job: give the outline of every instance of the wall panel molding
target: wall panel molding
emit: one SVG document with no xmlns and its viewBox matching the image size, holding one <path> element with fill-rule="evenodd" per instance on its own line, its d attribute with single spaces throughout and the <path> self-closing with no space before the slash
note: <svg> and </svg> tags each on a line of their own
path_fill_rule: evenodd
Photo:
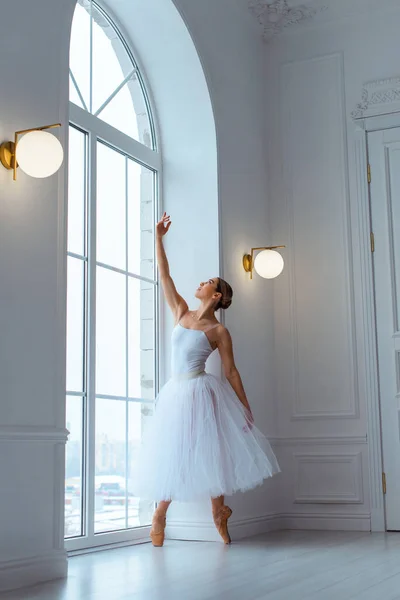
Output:
<svg viewBox="0 0 400 600">
<path fill-rule="evenodd" d="M 354 313 L 354 298 L 351 247 L 349 184 L 347 149 L 343 53 L 334 53 L 282 65 L 282 78 L 284 154 L 287 186 L 286 190 L 289 230 L 290 259 L 288 263 L 289 275 L 293 358 L 292 373 L 293 404 L 291 420 L 318 420 L 360 418 L 358 381 L 356 368 L 356 337 Z M 332 281 L 342 280 L 340 286 L 328 291 L 318 281 L 318 274 L 325 274 L 325 283 L 330 284 L 326 276 L 329 260 L 333 266 Z M 330 169 L 322 167 L 315 172 L 315 162 L 321 163 L 320 154 Z M 321 220 L 326 224 L 324 237 L 320 236 L 317 225 Z M 339 127 L 334 128 L 326 123 L 340 123 Z M 336 369 L 337 377 L 332 377 L 332 368 Z M 335 322 L 342 325 L 340 330 L 334 327 Z M 320 363 L 324 366 L 322 372 L 316 367 Z M 331 308 L 329 314 L 325 308 L 328 304 Z M 311 275 L 316 262 L 317 271 Z M 307 306 L 311 297 L 313 305 Z M 314 164 L 314 172 L 308 166 Z"/>
<path fill-rule="evenodd" d="M 51 427 L 33 426 L 0 426 L 0 442 L 33 442 L 66 443 L 70 432 L 64 428 Z"/>
<path fill-rule="evenodd" d="M 302 446 L 317 446 L 321 445 L 325 446 L 336 445 L 342 445 L 346 446 L 355 445 L 367 445 L 367 435 L 362 436 L 319 436 L 297 437 L 272 437 L 268 438 L 272 445 L 281 447 Z"/>
<path fill-rule="evenodd" d="M 293 453 L 295 464 L 295 483 L 294 504 L 362 504 L 364 500 L 363 490 L 362 457 L 361 451 L 356 453 L 325 454 L 315 453 Z"/>
</svg>

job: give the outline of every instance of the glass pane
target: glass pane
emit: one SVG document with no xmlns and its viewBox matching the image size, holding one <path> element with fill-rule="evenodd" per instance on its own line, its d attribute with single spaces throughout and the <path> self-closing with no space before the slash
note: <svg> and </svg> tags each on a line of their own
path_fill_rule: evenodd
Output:
<svg viewBox="0 0 400 600">
<path fill-rule="evenodd" d="M 154 237 L 154 172 L 147 168 L 140 165 L 132 160 L 128 160 L 128 271 L 151 279 L 155 279 L 154 266 Z"/>
<path fill-rule="evenodd" d="M 84 107 L 78 93 L 75 85 L 73 81 L 71 76 L 70 75 L 69 82 L 69 97 L 70 101 L 82 108 L 84 108 Z"/>
<path fill-rule="evenodd" d="M 84 263 L 82 260 L 68 256 L 67 262 L 67 351 L 67 391 L 83 391 L 84 355 L 83 345 L 84 340 Z"/>
<path fill-rule="evenodd" d="M 66 396 L 66 427 L 70 432 L 66 448 L 65 496 L 65 537 L 83 536 L 82 507 L 83 488 L 82 483 L 83 447 L 83 397 Z"/>
<path fill-rule="evenodd" d="M 146 427 L 152 418 L 154 409 L 152 405 L 130 402 L 128 406 L 128 424 L 129 430 L 128 445 L 128 458 L 129 462 L 128 477 L 128 527 L 135 527 L 150 525 L 154 509 L 154 502 L 147 500 L 140 499 L 134 496 L 134 481 L 130 475 L 134 471 L 143 433 Z"/>
<path fill-rule="evenodd" d="M 155 356 L 154 347 L 154 286 L 129 277 L 128 288 L 128 358 L 129 365 L 128 378 L 128 389 L 129 397 L 135 398 L 154 399 L 155 382 L 154 377 L 154 360 Z"/>
<path fill-rule="evenodd" d="M 132 100 L 127 83 L 124 86 L 99 114 L 99 118 L 129 136 L 139 141 L 139 134 L 137 117 L 132 104 Z"/>
<path fill-rule="evenodd" d="M 98 266 L 97 271 L 96 320 L 96 393 L 104 395 L 126 396 L 126 276 Z"/>
<path fill-rule="evenodd" d="M 75 9 L 72 26 L 70 48 L 70 67 L 85 103 L 87 109 L 90 109 L 90 18 L 89 14 L 85 8 L 77 4 Z"/>
<path fill-rule="evenodd" d="M 133 68 L 132 62 L 127 54 L 123 45 L 114 29 L 106 19 L 93 7 L 93 55 L 92 96 L 93 102 L 92 111 L 94 115 L 123 81 Z"/>
<path fill-rule="evenodd" d="M 95 533 L 118 530 L 126 528 L 126 456 L 127 452 L 126 437 L 126 401 L 121 401 L 101 399 L 96 399 L 95 463 Z"/>
<path fill-rule="evenodd" d="M 85 207 L 86 185 L 86 134 L 85 134 L 73 127 L 69 127 L 69 169 L 68 192 L 68 251 L 84 256 L 85 252 Z"/>
<path fill-rule="evenodd" d="M 126 270 L 126 160 L 124 156 L 102 143 L 97 143 L 97 261 L 112 266 Z"/>
</svg>

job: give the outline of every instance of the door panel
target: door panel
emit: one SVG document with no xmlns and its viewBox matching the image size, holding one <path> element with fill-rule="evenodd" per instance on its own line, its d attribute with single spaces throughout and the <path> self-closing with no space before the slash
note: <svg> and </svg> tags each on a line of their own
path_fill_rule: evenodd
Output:
<svg viewBox="0 0 400 600">
<path fill-rule="evenodd" d="M 400 127 L 386 130 L 373 132 L 368 135 L 369 158 L 371 167 L 371 205 L 372 227 L 375 239 L 374 269 L 380 396 L 383 442 L 384 471 L 386 475 L 387 491 L 385 498 L 386 504 L 386 525 L 388 530 L 400 530 L 400 135 Z"/>
</svg>

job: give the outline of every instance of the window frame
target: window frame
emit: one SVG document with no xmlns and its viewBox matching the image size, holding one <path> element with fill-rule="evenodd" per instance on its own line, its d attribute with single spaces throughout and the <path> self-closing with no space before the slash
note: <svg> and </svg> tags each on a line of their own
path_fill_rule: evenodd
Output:
<svg viewBox="0 0 400 600">
<path fill-rule="evenodd" d="M 95 420 L 96 398 L 102 395 L 96 395 L 95 381 L 96 355 L 95 320 L 96 316 L 96 271 L 98 264 L 96 254 L 96 188 L 97 184 L 96 161 L 98 142 L 103 143 L 154 172 L 154 198 L 153 215 L 155 221 L 161 206 L 161 190 L 162 162 L 157 143 L 158 139 L 156 123 L 146 87 L 141 71 L 129 48 L 125 38 L 116 24 L 97 2 L 93 2 L 116 31 L 131 58 L 139 80 L 147 107 L 154 149 L 149 147 L 125 134 L 69 100 L 69 125 L 86 135 L 86 189 L 85 256 L 77 255 L 67 250 L 67 256 L 78 258 L 85 263 L 84 306 L 84 379 L 82 392 L 65 392 L 69 396 L 80 396 L 83 401 L 82 491 L 81 496 L 82 516 L 82 536 L 65 538 L 66 551 L 73 554 L 92 548 L 141 542 L 148 537 L 150 525 L 110 532 L 94 533 L 95 507 Z M 160 370 L 160 289 L 157 269 L 154 267 L 154 280 L 132 273 L 137 280 L 149 282 L 154 286 L 154 354 L 155 368 L 154 397 L 159 390 Z M 126 402 L 135 401 L 155 406 L 155 400 L 132 399 L 123 397 Z M 153 233 L 154 255 L 155 261 L 155 237 Z M 108 269 L 118 271 L 107 265 Z"/>
</svg>

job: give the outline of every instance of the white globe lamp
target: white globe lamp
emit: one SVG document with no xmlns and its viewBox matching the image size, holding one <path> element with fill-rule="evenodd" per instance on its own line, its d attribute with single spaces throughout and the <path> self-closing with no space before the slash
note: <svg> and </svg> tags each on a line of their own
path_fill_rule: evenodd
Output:
<svg viewBox="0 0 400 600">
<path fill-rule="evenodd" d="M 272 279 L 278 277 L 282 273 L 284 266 L 284 261 L 280 253 L 274 250 L 267 250 L 269 249 L 261 251 L 255 258 L 254 263 L 254 268 L 257 273 L 262 277 L 268 279 Z"/>
<path fill-rule="evenodd" d="M 16 131 L 14 135 L 14 141 L 5 141 L 0 144 L 0 163 L 5 169 L 13 171 L 13 180 L 17 181 L 17 168 L 20 167 L 27 174 L 36 178 L 45 178 L 54 174 L 60 167 L 63 161 L 64 154 L 62 146 L 60 142 L 56 137 L 45 130 L 61 127 L 60 123 L 40 127 Z"/>
<path fill-rule="evenodd" d="M 46 178 L 56 173 L 62 164 L 64 155 L 62 146 L 58 139 L 53 135 L 47 132 L 38 130 L 27 133 L 18 141 L 16 152 L 16 159 L 19 166 L 26 174 L 35 178 Z"/>
<path fill-rule="evenodd" d="M 280 253 L 275 250 L 278 249 L 285 248 L 284 244 L 279 246 L 259 247 L 251 248 L 250 254 L 245 254 L 242 261 L 245 272 L 250 274 L 250 279 L 252 279 L 254 270 L 262 277 L 268 279 L 273 279 L 280 275 L 284 267 L 284 262 Z M 254 258 L 254 254 L 258 251 L 260 252 Z"/>
</svg>

